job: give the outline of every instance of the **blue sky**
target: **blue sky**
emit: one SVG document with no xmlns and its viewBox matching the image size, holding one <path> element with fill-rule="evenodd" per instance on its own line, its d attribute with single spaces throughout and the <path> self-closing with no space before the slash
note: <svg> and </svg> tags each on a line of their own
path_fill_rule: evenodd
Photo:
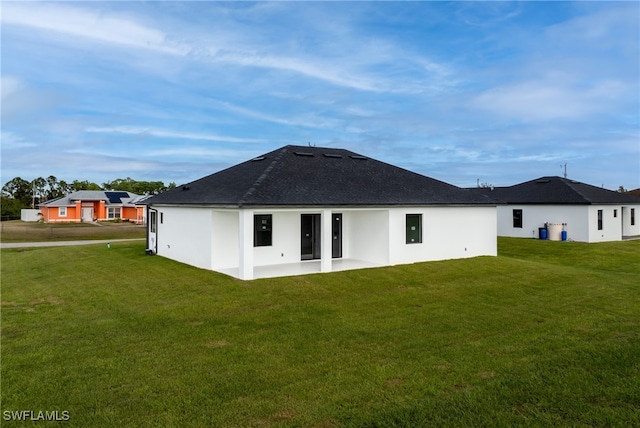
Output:
<svg viewBox="0 0 640 428">
<path fill-rule="evenodd" d="M 612 189 L 640 187 L 640 7 L 638 2 L 240 2 L 1 2 L 2 131 L 2 183 L 16 176 L 29 180 L 51 174 L 62 180 L 88 180 L 100 183 L 118 178 L 185 183 L 288 144 L 313 145 L 349 149 L 465 188 L 482 183 L 509 185 L 547 175 L 562 175 L 565 162 L 569 178 Z"/>
</svg>

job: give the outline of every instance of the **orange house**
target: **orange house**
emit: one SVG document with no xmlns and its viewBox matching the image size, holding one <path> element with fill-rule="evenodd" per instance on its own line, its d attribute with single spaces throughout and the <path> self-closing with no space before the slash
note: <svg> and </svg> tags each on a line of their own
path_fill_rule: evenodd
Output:
<svg viewBox="0 0 640 428">
<path fill-rule="evenodd" d="M 115 220 L 119 219 L 142 224 L 146 223 L 144 206 L 136 204 L 145 198 L 130 192 L 122 191 L 88 191 L 84 190 L 75 192 L 63 197 L 45 202 L 39 205 L 44 222 L 48 223 L 65 222 L 89 222 Z"/>
</svg>

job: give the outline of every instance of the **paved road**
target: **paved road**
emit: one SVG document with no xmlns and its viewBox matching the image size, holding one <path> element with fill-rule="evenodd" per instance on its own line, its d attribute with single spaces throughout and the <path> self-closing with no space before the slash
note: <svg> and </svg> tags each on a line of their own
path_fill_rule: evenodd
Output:
<svg viewBox="0 0 640 428">
<path fill-rule="evenodd" d="M 40 242 L 30 242 L 8 243 L 0 243 L 0 249 L 11 248 L 40 247 L 61 246 L 87 245 L 92 244 L 104 244 L 117 242 L 136 241 L 140 241 L 146 238 L 130 238 L 128 239 L 87 240 L 73 241 L 62 241 Z"/>
</svg>

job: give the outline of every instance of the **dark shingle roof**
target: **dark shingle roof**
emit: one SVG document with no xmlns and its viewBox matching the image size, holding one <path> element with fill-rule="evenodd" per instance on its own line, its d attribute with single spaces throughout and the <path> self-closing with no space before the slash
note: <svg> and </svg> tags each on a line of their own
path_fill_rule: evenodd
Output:
<svg viewBox="0 0 640 428">
<path fill-rule="evenodd" d="M 301 206 L 416 205 L 483 204 L 496 205 L 488 197 L 382 162 L 342 149 L 299 146 L 285 146 L 276 150 L 155 196 L 147 200 L 147 204 L 200 204 L 239 207 L 248 206 Z"/>
<path fill-rule="evenodd" d="M 627 194 L 609 190 L 587 184 L 556 176 L 547 176 L 508 187 L 498 187 L 491 189 L 487 188 L 473 189 L 478 193 L 484 194 L 503 202 L 511 204 L 576 204 L 580 205 L 599 204 L 622 204 L 627 203 L 636 204 L 640 203 L 640 198 Z"/>
</svg>

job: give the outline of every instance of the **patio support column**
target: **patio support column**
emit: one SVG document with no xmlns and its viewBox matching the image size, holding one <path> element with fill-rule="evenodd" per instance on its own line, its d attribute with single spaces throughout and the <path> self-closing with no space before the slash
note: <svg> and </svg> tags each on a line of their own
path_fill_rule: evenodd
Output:
<svg viewBox="0 0 640 428">
<path fill-rule="evenodd" d="M 254 224 L 253 215 L 253 210 L 239 209 L 239 221 L 238 225 L 239 233 L 239 278 L 245 280 L 250 280 L 254 278 L 253 259 L 253 228 Z"/>
<path fill-rule="evenodd" d="M 332 268 L 332 211 L 329 209 L 323 209 L 321 217 L 321 272 L 331 272 Z"/>
</svg>

